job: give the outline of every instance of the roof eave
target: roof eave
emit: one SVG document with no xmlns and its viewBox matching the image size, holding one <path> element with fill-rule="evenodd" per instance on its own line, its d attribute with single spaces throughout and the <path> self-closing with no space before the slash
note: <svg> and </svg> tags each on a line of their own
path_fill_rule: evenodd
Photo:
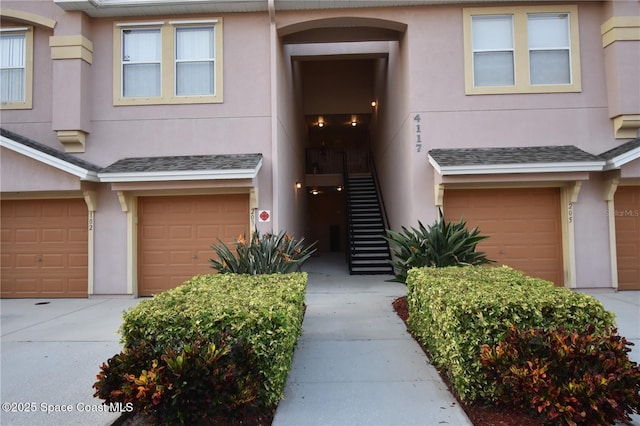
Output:
<svg viewBox="0 0 640 426">
<path fill-rule="evenodd" d="M 260 163 L 256 168 L 250 170 L 244 169 L 213 170 L 191 171 L 175 171 L 143 172 L 99 173 L 98 175 L 101 182 L 144 182 L 177 181 L 214 180 L 223 180 L 254 179 L 257 175 L 260 167 Z"/>
<path fill-rule="evenodd" d="M 55 4 L 65 11 L 81 11 L 92 17 L 110 17 L 156 15 L 168 14 L 254 12 L 268 12 L 270 3 L 266 0 L 54 0 Z M 337 2 L 331 1 L 284 0 L 274 0 L 273 7 L 277 10 L 310 10 L 378 7 L 409 6 L 422 6 L 463 3 L 468 0 L 345 0 Z M 490 2 L 495 0 L 475 0 L 479 3 Z M 525 0 L 513 0 L 517 2 L 527 1 Z"/>
<path fill-rule="evenodd" d="M 552 163 L 535 163 L 515 164 L 469 165 L 441 166 L 435 167 L 439 174 L 444 175 L 477 175 L 500 174 L 546 173 L 569 172 L 589 172 L 602 171 L 605 165 L 605 161 L 580 162 Z"/>
<path fill-rule="evenodd" d="M 4 136 L 0 136 L 0 146 L 4 147 L 13 151 L 50 166 L 75 176 L 84 181 L 99 182 L 98 176 L 96 172 L 81 167 L 22 144 Z"/>
<path fill-rule="evenodd" d="M 640 146 L 629 151 L 619 155 L 606 161 L 606 165 L 604 166 L 604 170 L 609 170 L 618 169 L 630 162 L 631 162 L 640 158 Z"/>
</svg>

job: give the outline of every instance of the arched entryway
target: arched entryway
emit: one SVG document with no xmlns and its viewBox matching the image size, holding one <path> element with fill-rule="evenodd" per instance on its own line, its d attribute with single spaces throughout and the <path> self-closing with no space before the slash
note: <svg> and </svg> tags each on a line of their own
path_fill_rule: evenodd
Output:
<svg viewBox="0 0 640 426">
<path fill-rule="evenodd" d="M 390 273 L 388 247 L 381 237 L 388 226 L 385 218 L 383 200 L 376 184 L 376 167 L 372 149 L 379 120 L 384 112 L 379 106 L 385 95 L 390 43 L 399 43 L 406 29 L 405 23 L 362 17 L 334 17 L 294 23 L 278 29 L 280 40 L 290 57 L 294 91 L 293 98 L 299 106 L 294 113 L 303 130 L 297 143 L 305 145 L 299 158 L 304 164 L 304 180 L 301 191 L 306 207 L 298 213 L 304 215 L 305 235 L 311 241 L 318 241 L 319 252 L 342 252 L 349 261 L 351 273 Z"/>
</svg>

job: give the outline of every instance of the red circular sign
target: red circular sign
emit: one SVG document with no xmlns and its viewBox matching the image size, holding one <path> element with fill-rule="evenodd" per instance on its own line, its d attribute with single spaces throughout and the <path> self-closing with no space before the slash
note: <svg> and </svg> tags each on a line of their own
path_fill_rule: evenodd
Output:
<svg viewBox="0 0 640 426">
<path fill-rule="evenodd" d="M 260 220 L 265 221 L 267 221 L 268 220 L 270 216 L 268 212 L 266 211 L 262 211 L 259 215 Z"/>
</svg>

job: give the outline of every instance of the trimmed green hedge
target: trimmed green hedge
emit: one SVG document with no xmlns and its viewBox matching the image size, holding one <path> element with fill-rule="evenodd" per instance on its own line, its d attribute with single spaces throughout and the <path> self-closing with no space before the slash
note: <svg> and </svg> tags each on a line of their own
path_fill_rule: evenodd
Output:
<svg viewBox="0 0 640 426">
<path fill-rule="evenodd" d="M 523 330 L 534 328 L 547 330 L 561 327 L 570 331 L 582 331 L 588 323 L 594 326 L 596 333 L 605 333 L 607 326 L 614 326 L 614 316 L 604 309 L 600 302 L 591 296 L 556 287 L 548 281 L 529 277 L 508 267 L 470 267 L 424 268 L 410 270 L 407 279 L 407 298 L 409 309 L 409 330 L 428 350 L 433 363 L 448 374 L 457 393 L 464 400 L 491 400 L 495 394 L 495 388 L 482 373 L 479 357 L 482 345 L 493 347 L 503 339 L 512 324 Z"/>
<path fill-rule="evenodd" d="M 124 320 L 120 330 L 125 348 L 133 348 L 145 342 L 153 344 L 158 353 L 170 348 L 179 352 L 185 343 L 204 339 L 214 341 L 225 333 L 232 339 L 244 338 L 254 348 L 260 369 L 265 377 L 261 394 L 261 402 L 266 406 L 276 405 L 282 397 L 296 342 L 302 331 L 307 274 L 303 272 L 286 274 L 256 275 L 218 274 L 196 276 L 179 287 L 166 291 L 140 303 L 123 314 Z"/>
</svg>

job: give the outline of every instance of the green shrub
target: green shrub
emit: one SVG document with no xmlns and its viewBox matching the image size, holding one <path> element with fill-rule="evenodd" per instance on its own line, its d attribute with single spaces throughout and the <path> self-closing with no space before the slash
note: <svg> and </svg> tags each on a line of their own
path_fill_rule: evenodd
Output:
<svg viewBox="0 0 640 426">
<path fill-rule="evenodd" d="M 170 348 L 165 350 L 158 360 L 151 345 L 146 344 L 122 351 L 103 364 L 94 387 L 96 391 L 93 397 L 99 397 L 109 404 L 120 403 L 124 406 L 129 403 L 135 411 L 147 413 L 163 424 L 216 424 L 218 419 L 240 419 L 243 412 L 256 406 L 262 376 L 256 368 L 255 355 L 251 347 L 242 339 L 229 343 L 224 335 L 219 343 L 209 343 L 199 340 L 191 344 L 184 344 L 182 349 L 177 352 Z"/>
<path fill-rule="evenodd" d="M 509 330 L 504 341 L 493 347 L 486 345 L 482 347 L 481 360 L 486 375 L 492 380 L 497 392 L 496 397 L 503 404 L 531 410 L 544 416 L 550 423 L 570 425 L 582 424 L 593 425 L 606 425 L 621 421 L 631 421 L 629 414 L 640 411 L 640 367 L 628 357 L 630 343 L 613 330 L 607 335 L 594 335 L 592 325 L 580 331 L 571 332 L 561 329 L 544 331 L 539 329 L 520 330 L 514 326 Z"/>
<path fill-rule="evenodd" d="M 288 273 L 298 269 L 317 249 L 313 249 L 315 242 L 308 246 L 304 247 L 304 238 L 298 241 L 283 231 L 276 235 L 268 233 L 261 235 L 259 231 L 255 231 L 247 244 L 246 235 L 238 237 L 236 243 L 235 254 L 218 238 L 219 245 L 211 245 L 212 249 L 216 252 L 218 259 L 210 259 L 211 267 L 222 273 L 256 274 Z"/>
<path fill-rule="evenodd" d="M 197 276 L 179 287 L 166 291 L 140 303 L 123 314 L 124 320 L 120 330 L 124 347 L 130 349 L 140 345 L 152 343 L 158 360 L 166 350 L 181 351 L 185 342 L 195 342 L 201 339 L 206 342 L 215 342 L 226 332 L 232 341 L 242 338 L 246 340 L 255 353 L 258 369 L 264 377 L 260 391 L 260 404 L 268 407 L 273 406 L 281 399 L 297 339 L 301 335 L 304 310 L 304 301 L 307 273 L 298 272 L 289 274 L 253 275 L 217 274 Z"/>
<path fill-rule="evenodd" d="M 402 234 L 388 229 L 385 238 L 393 247 L 394 260 L 392 263 L 396 272 L 396 276 L 392 281 L 406 283 L 408 269 L 416 267 L 440 267 L 478 265 L 492 263 L 492 260 L 487 259 L 484 252 L 476 251 L 476 245 L 489 237 L 481 235 L 477 227 L 470 231 L 467 228 L 467 223 L 462 219 L 457 223 L 446 221 L 440 209 L 438 220 L 432 225 L 426 228 L 420 221 L 418 229 L 402 227 Z"/>
<path fill-rule="evenodd" d="M 548 281 L 525 276 L 522 272 L 504 267 L 474 267 L 422 268 L 409 271 L 407 282 L 408 322 L 410 331 L 428 350 L 433 363 L 448 374 L 457 393 L 464 400 L 492 399 L 496 389 L 483 374 L 479 356 L 481 347 L 486 344 L 493 347 L 505 338 L 507 332 L 512 325 L 522 329 L 537 328 L 545 330 L 563 327 L 571 331 L 583 330 L 587 324 L 592 324 L 596 333 L 606 333 L 607 327 L 614 327 L 613 315 L 604 310 L 600 302 L 591 296 L 556 287 Z"/>
</svg>

